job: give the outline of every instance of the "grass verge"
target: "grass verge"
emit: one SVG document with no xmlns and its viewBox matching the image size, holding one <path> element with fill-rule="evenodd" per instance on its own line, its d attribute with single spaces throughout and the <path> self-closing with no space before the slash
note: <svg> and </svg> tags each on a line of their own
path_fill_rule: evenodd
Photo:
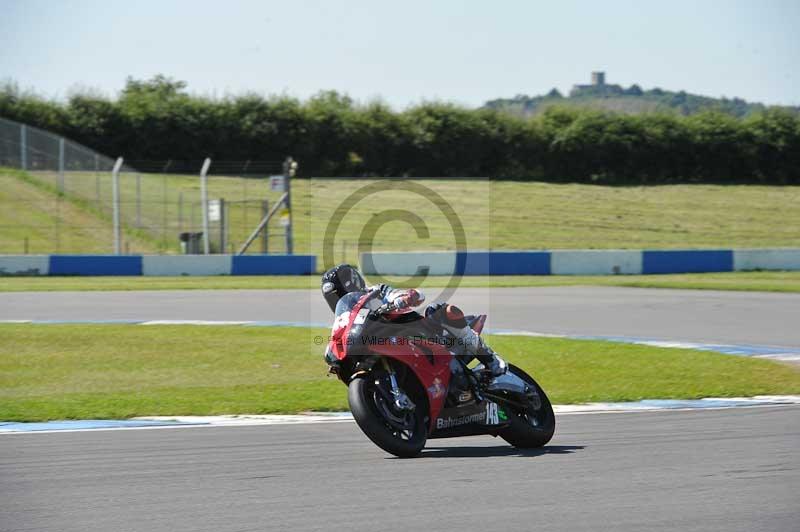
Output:
<svg viewBox="0 0 800 532">
<path fill-rule="evenodd" d="M 594 276 L 488 276 L 465 277 L 461 280 L 460 287 L 536 287 L 577 285 L 588 286 L 610 286 L 658 288 L 730 290 L 784 292 L 800 292 L 800 272 L 742 272 L 666 275 Z M 319 277 L 315 276 L 251 276 L 173 277 L 0 277 L 0 292 L 35 291 L 94 291 L 117 290 L 276 289 L 318 289 Z M 394 286 L 432 288 L 447 286 L 448 277 L 432 277 L 422 281 L 418 279 L 399 280 Z"/>
<path fill-rule="evenodd" d="M 334 213 L 354 193 L 378 182 L 373 179 L 294 179 L 292 186 L 293 221 L 295 252 L 321 255 L 329 221 L 336 218 L 341 224 L 335 238 L 336 261 L 349 262 L 358 261 L 357 249 L 367 226 L 379 227 L 374 244 L 374 251 L 442 250 L 454 249 L 453 228 L 440 209 L 429 200 L 433 192 L 445 199 L 464 227 L 469 249 L 639 249 L 783 247 L 800 247 L 800 186 L 706 185 L 613 186 L 504 181 L 431 179 L 418 182 L 431 191 L 423 193 L 392 189 L 377 190 L 343 216 Z M 155 248 L 175 253 L 179 252 L 178 232 L 200 230 L 199 177 L 184 175 L 139 174 L 128 172 L 120 176 L 121 217 L 126 246 L 137 253 Z M 39 194 L 22 203 L 15 194 L 0 198 L 3 210 L 14 225 L 14 236 L 5 244 L 0 237 L 0 252 L 17 253 L 28 233 L 40 233 L 43 245 L 56 227 L 78 231 L 91 222 L 78 217 L 60 214 L 58 225 L 48 217 L 28 221 L 28 210 L 40 210 L 47 216 L 57 192 L 56 172 L 23 172 L 0 168 L 0 180 L 37 185 Z M 228 245 L 240 246 L 262 217 L 261 200 L 277 201 L 281 193 L 269 191 L 265 180 L 213 175 L 208 180 L 208 198 L 227 200 Z M 99 246 L 112 247 L 110 215 L 111 195 L 110 173 L 67 172 L 64 178 L 67 199 L 83 210 L 92 209 L 95 241 L 87 238 L 62 243 L 61 252 L 84 253 Z M 407 222 L 383 217 L 387 205 L 409 205 L 428 230 L 424 238 L 411 231 Z M 282 228 L 277 215 L 269 224 L 272 251 L 282 250 Z"/>
<path fill-rule="evenodd" d="M 0 234 L 0 250 L 6 253 L 22 253 L 26 247 L 30 253 L 37 254 L 78 252 L 85 253 L 111 253 L 113 238 L 111 213 L 97 202 L 76 194 L 60 192 L 56 185 L 27 172 L 11 169 L 1 169 L 0 174 Z M 123 235 L 128 245 L 142 252 L 157 252 L 164 248 L 148 232 L 128 225 L 122 225 Z"/>
<path fill-rule="evenodd" d="M 0 325 L 0 421 L 30 421 L 60 419 L 121 418 L 145 415 L 201 415 L 251 413 L 290 413 L 310 410 L 338 411 L 347 409 L 345 387 L 335 379 L 327 376 L 321 346 L 314 343 L 314 336 L 328 333 L 321 329 L 202 326 L 56 325 Z M 800 369 L 774 362 L 695 351 L 561 339 L 499 336 L 489 338 L 490 343 L 509 360 L 532 373 L 556 403 L 639 400 L 645 398 L 689 398 L 800 393 Z"/>
</svg>

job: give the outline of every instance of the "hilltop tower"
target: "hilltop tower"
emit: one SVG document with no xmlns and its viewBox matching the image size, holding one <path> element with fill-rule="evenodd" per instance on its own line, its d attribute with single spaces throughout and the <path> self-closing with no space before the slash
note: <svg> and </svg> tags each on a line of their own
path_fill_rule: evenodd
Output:
<svg viewBox="0 0 800 532">
<path fill-rule="evenodd" d="M 572 95 L 583 90 L 600 88 L 606 91 L 615 87 L 612 85 L 606 85 L 605 78 L 605 71 L 593 71 L 591 74 L 591 84 L 574 84 L 570 94 Z"/>
<path fill-rule="evenodd" d="M 605 86 L 605 72 L 601 71 L 595 71 L 591 73 L 591 84 L 594 86 Z"/>
</svg>

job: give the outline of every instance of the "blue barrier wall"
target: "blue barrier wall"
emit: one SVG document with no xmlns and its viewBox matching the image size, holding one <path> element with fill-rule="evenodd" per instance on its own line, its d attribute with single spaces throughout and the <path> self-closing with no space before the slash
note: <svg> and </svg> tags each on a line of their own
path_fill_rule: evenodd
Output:
<svg viewBox="0 0 800 532">
<path fill-rule="evenodd" d="M 254 255 L 242 256 L 220 255 L 145 256 L 135 255 L 61 255 L 39 256 L 31 255 L 5 256 L 0 254 L 0 276 L 44 275 L 61 276 L 135 276 L 148 275 L 152 276 L 213 275 L 306 275 L 316 273 L 316 257 L 311 255 Z"/>
<path fill-rule="evenodd" d="M 550 252 L 544 251 L 531 251 L 487 252 L 475 251 L 477 252 L 460 252 L 456 254 L 456 275 L 550 275 Z"/>
<path fill-rule="evenodd" d="M 642 258 L 642 274 L 690 273 L 719 272 L 728 272 L 733 271 L 733 250 L 675 250 L 653 251 L 644 250 Z"/>
<path fill-rule="evenodd" d="M 316 257 L 305 255 L 244 255 L 240 256 L 233 256 L 231 275 L 304 275 L 311 274 L 316 272 Z"/>
<path fill-rule="evenodd" d="M 366 275 L 414 275 L 421 267 L 432 275 L 550 275 L 667 274 L 672 273 L 723 272 L 749 270 L 800 270 L 800 249 L 778 249 L 704 250 L 583 250 L 529 251 L 411 252 L 361 253 L 360 262 Z M 0 255 L 0 275 L 84 275 L 88 276 L 189 275 L 308 275 L 317 273 L 316 257 L 312 255 L 248 255 L 242 256 L 220 255 L 148 256 L 84 255 Z"/>
<path fill-rule="evenodd" d="M 387 252 L 361 253 L 360 262 L 366 275 L 413 275 L 421 268 L 429 267 L 431 275 L 596 275 L 623 274 L 657 274 L 723 272 L 758 269 L 769 270 L 800 270 L 800 249 L 749 249 L 743 250 L 572 250 L 534 251 L 407 252 Z"/>
<path fill-rule="evenodd" d="M 90 276 L 142 276 L 142 256 L 108 255 L 51 255 L 49 265 L 49 275 L 73 276 L 77 275 Z"/>
</svg>

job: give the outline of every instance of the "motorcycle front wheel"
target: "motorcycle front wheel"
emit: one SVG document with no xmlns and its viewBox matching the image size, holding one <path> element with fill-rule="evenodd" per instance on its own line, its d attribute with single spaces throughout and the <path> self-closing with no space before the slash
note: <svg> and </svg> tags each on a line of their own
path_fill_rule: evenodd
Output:
<svg viewBox="0 0 800 532">
<path fill-rule="evenodd" d="M 537 448 L 546 445 L 554 435 L 555 427 L 555 418 L 552 406 L 544 391 L 533 378 L 516 366 L 509 365 L 509 371 L 523 380 L 533 389 L 539 397 L 539 405 L 530 405 L 526 408 L 515 408 L 507 407 L 510 425 L 498 433 L 500 436 L 514 447 L 521 448 Z"/>
<path fill-rule="evenodd" d="M 393 404 L 389 390 L 386 386 L 387 376 L 380 373 L 373 372 L 353 379 L 348 386 L 348 400 L 351 412 L 357 424 L 370 440 L 386 452 L 402 458 L 414 457 L 420 453 L 424 447 L 427 439 L 427 429 L 424 416 L 420 410 L 425 404 L 420 404 L 413 410 L 399 410 Z"/>
</svg>

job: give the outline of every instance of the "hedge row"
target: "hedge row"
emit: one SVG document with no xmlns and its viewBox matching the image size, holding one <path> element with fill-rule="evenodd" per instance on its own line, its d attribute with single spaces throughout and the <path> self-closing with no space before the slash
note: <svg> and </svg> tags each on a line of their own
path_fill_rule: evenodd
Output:
<svg viewBox="0 0 800 532">
<path fill-rule="evenodd" d="M 424 103 L 398 113 L 380 102 L 358 105 L 344 95 L 326 91 L 304 102 L 293 98 L 252 95 L 213 99 L 186 94 L 184 83 L 159 76 L 147 81 L 130 80 L 116 100 L 90 94 L 75 94 L 65 102 L 50 101 L 20 91 L 11 83 L 0 89 L 0 116 L 55 131 L 110 156 L 123 155 L 129 160 L 199 159 L 208 156 L 221 160 L 279 160 L 290 154 L 301 162 L 301 175 L 338 176 L 487 176 L 512 179 L 612 183 L 721 182 L 800 183 L 800 117 L 787 111 L 772 108 L 743 120 L 712 112 L 685 117 L 655 114 L 625 115 L 556 107 L 533 119 L 521 119 L 490 109 L 471 110 L 444 103 Z"/>
</svg>

